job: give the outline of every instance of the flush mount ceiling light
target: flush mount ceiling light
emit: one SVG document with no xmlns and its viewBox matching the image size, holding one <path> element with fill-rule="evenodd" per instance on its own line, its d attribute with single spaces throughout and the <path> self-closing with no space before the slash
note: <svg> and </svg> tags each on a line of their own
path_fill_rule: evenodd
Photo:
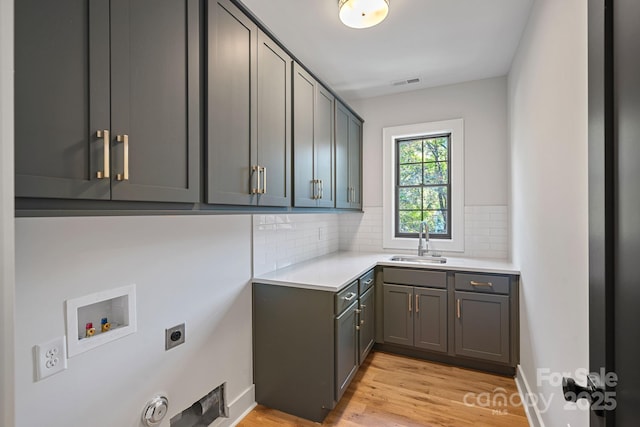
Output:
<svg viewBox="0 0 640 427">
<path fill-rule="evenodd" d="M 358 29 L 371 27 L 378 24 L 384 20 L 388 14 L 389 8 L 389 0 L 338 0 L 339 10 L 339 17 L 344 24 L 349 27 Z"/>
</svg>

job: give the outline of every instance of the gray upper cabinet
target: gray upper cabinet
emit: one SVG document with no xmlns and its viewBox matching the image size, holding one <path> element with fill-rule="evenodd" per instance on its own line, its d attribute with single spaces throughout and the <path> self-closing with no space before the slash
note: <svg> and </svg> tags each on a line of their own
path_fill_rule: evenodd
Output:
<svg viewBox="0 0 640 427">
<path fill-rule="evenodd" d="M 362 179 L 361 176 L 362 142 L 362 122 L 355 116 L 341 103 L 337 101 L 335 109 L 336 167 L 336 208 L 342 208 L 361 209 L 362 205 L 361 198 Z"/>
<path fill-rule="evenodd" d="M 132 2 L 123 0 L 111 0 L 112 49 L 111 58 L 112 97 L 111 101 L 112 159 L 112 200 L 123 200 L 199 202 L 200 162 L 199 150 L 200 145 L 199 24 L 197 0 L 137 0 Z"/>
<path fill-rule="evenodd" d="M 110 180 L 96 178 L 97 171 L 104 172 L 104 160 L 103 140 L 95 136 L 97 130 L 110 129 L 110 78 L 109 1 L 70 1 L 24 0 L 15 3 L 15 146 L 16 197 L 40 197 L 110 199 Z"/>
<path fill-rule="evenodd" d="M 207 33 L 207 88 L 207 203 L 245 205 L 254 204 L 258 194 L 252 190 L 257 189 L 258 171 L 252 168 L 257 162 L 257 111 L 256 92 L 253 88 L 257 87 L 257 25 L 228 0 L 209 0 L 207 11 L 208 18 Z"/>
<path fill-rule="evenodd" d="M 291 59 L 282 48 L 281 48 L 263 32 L 259 30 L 258 37 L 258 121 L 257 125 L 258 139 L 257 165 L 260 167 L 258 179 L 262 179 L 257 203 L 262 206 L 291 206 L 291 200 L 291 94 Z"/>
<path fill-rule="evenodd" d="M 241 11 L 228 0 L 210 0 L 208 4 L 207 51 L 208 58 L 207 79 L 208 83 L 207 106 L 208 129 L 207 142 L 207 202 L 212 204 L 282 206 L 290 206 L 290 174 L 291 126 L 291 58 Z"/>
<path fill-rule="evenodd" d="M 190 202 L 199 201 L 200 158 L 199 51 L 199 9 L 197 0 L 142 0 L 134 2 L 98 0 L 94 2 L 29 0 L 16 2 L 16 197 Z"/>
<path fill-rule="evenodd" d="M 294 189 L 294 207 L 335 207 L 334 188 L 334 109 L 335 97 L 318 82 L 298 64 L 294 62 L 293 69 L 293 117 Z"/>
</svg>

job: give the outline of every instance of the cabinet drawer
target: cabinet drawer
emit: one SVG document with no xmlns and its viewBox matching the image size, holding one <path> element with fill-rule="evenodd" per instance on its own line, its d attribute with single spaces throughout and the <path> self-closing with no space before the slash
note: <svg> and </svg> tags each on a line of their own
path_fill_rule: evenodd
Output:
<svg viewBox="0 0 640 427">
<path fill-rule="evenodd" d="M 358 280 L 356 280 L 335 295 L 335 314 L 338 315 L 352 303 L 357 300 L 358 294 Z"/>
<path fill-rule="evenodd" d="M 373 269 L 361 276 L 359 280 L 359 294 L 361 295 L 365 292 L 371 287 L 373 286 L 375 278 L 374 269 Z"/>
<path fill-rule="evenodd" d="M 473 274 L 461 273 L 455 273 L 455 290 L 462 290 L 498 294 L 510 294 L 510 281 L 508 276 L 504 276 L 485 274 L 471 273 Z"/>
<path fill-rule="evenodd" d="M 446 272 L 442 272 L 419 270 L 395 268 L 384 268 L 383 273 L 385 283 L 409 285 L 437 288 L 446 288 Z"/>
</svg>

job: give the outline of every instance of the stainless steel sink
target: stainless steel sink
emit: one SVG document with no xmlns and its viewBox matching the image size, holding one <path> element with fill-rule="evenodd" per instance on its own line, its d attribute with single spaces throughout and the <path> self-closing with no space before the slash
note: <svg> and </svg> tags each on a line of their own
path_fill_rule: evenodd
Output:
<svg viewBox="0 0 640 427">
<path fill-rule="evenodd" d="M 390 257 L 390 261 L 404 262 L 411 263 L 423 264 L 442 263 L 446 263 L 447 259 L 445 257 L 437 256 L 433 256 L 429 255 L 425 256 L 398 255 L 397 255 Z"/>
</svg>

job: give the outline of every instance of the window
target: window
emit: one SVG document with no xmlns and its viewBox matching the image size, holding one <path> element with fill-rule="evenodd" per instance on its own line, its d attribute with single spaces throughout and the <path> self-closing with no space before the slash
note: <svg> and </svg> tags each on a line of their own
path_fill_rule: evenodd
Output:
<svg viewBox="0 0 640 427">
<path fill-rule="evenodd" d="M 449 199 L 451 195 L 449 153 L 451 133 L 425 136 L 396 140 L 396 179 L 395 197 L 396 201 L 395 224 L 395 237 L 417 237 L 421 221 L 426 221 L 431 238 L 450 238 L 450 204 Z"/>
<path fill-rule="evenodd" d="M 383 185 L 383 247 L 393 249 L 416 249 L 420 222 L 426 221 L 429 227 L 430 237 L 434 239 L 429 247 L 439 251 L 464 251 L 464 186 L 463 119 L 443 121 L 383 128 L 383 160 L 384 164 Z"/>
</svg>

